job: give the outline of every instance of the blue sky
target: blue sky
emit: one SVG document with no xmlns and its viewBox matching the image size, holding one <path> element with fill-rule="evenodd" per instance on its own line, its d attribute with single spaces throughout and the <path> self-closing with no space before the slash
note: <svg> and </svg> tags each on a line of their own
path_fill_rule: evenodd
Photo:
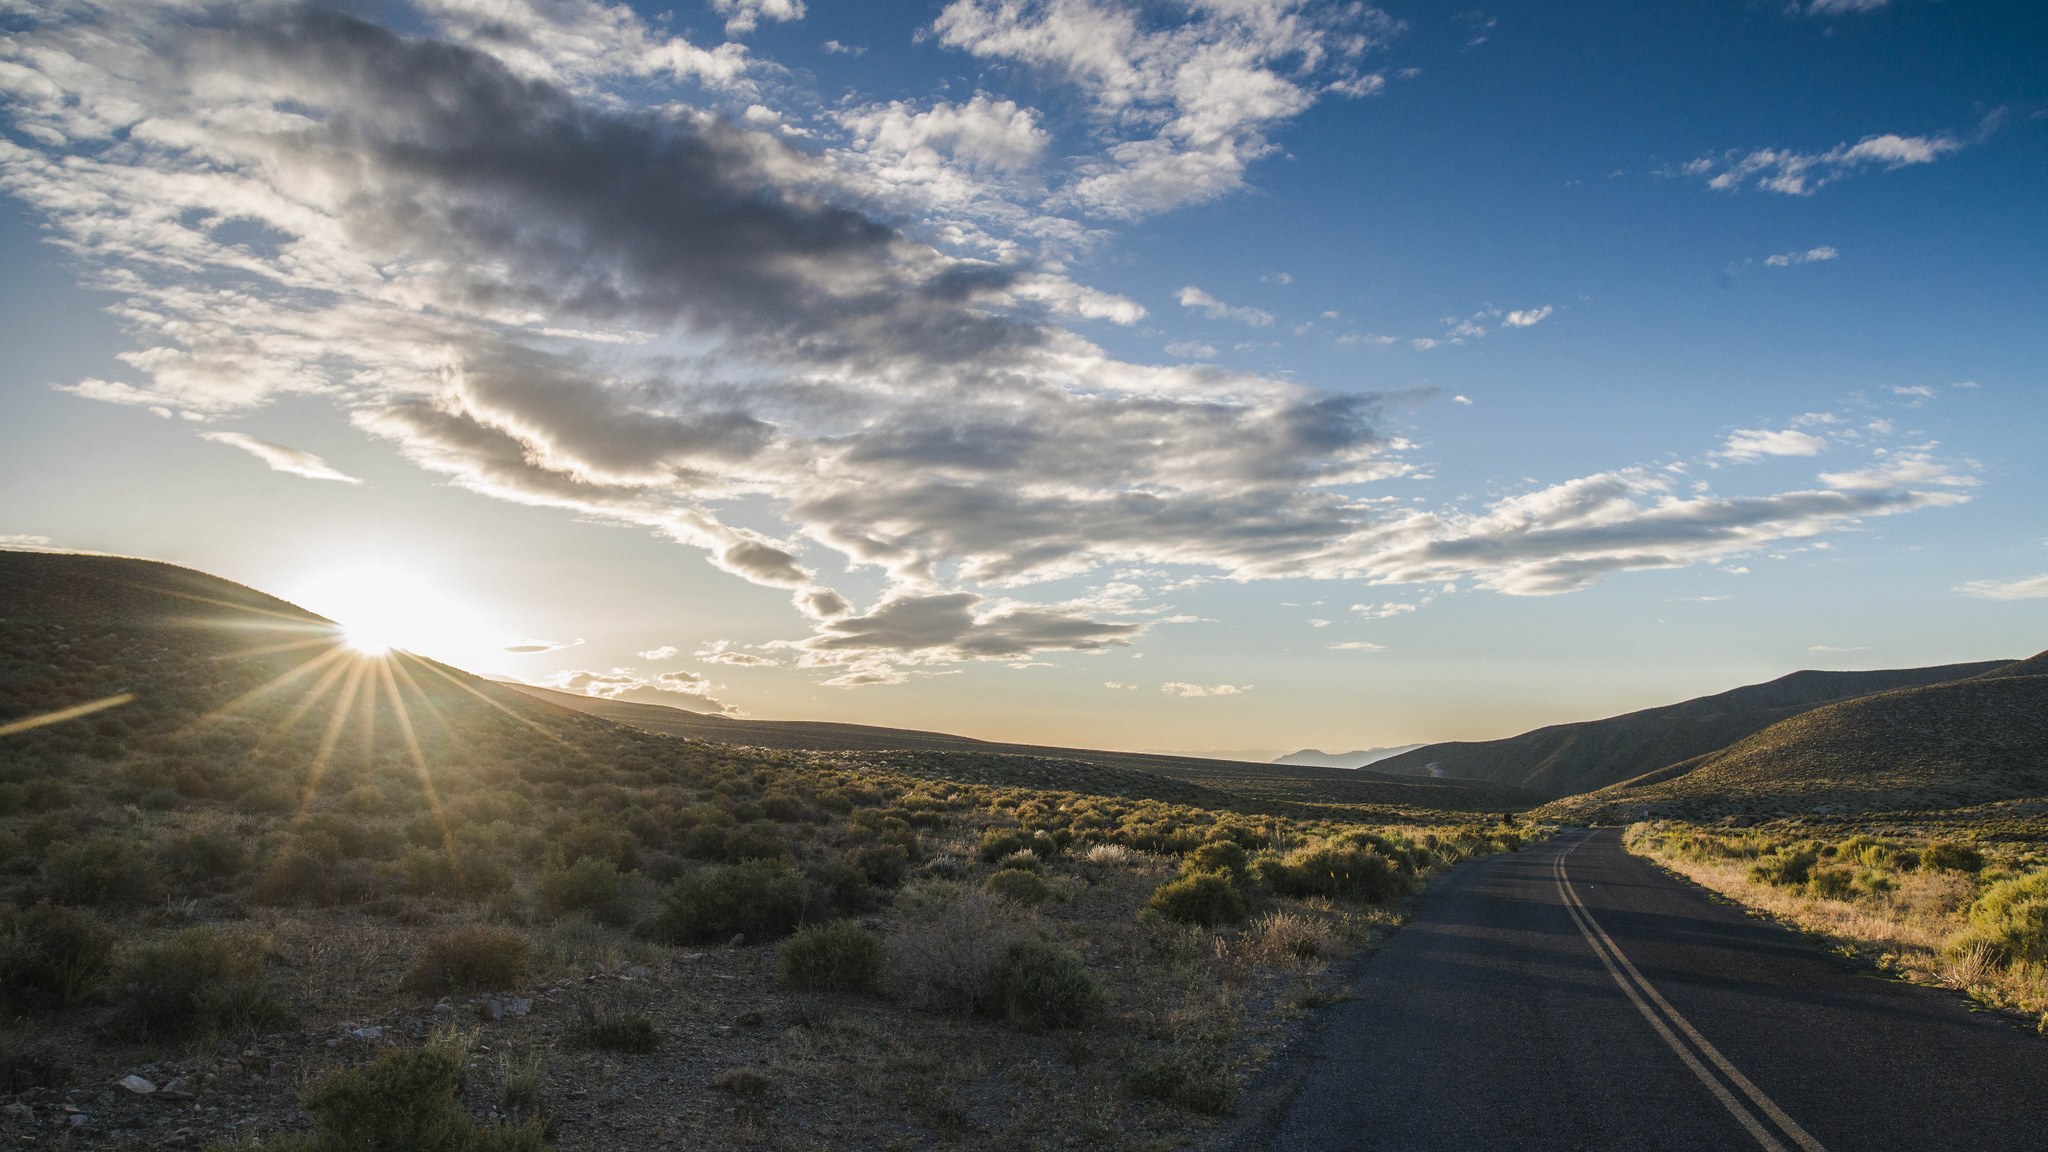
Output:
<svg viewBox="0 0 2048 1152">
<path fill-rule="evenodd" d="M 157 556 L 249 582 L 478 671 L 702 709 L 938 728 L 995 738 L 1165 749 L 1287 750 L 1482 737 L 1665 702 L 1807 667 L 1901 666 L 2032 654 L 2048 636 L 2048 516 L 2041 511 L 2048 248 L 2048 18 L 2036 6 L 1853 0 L 1807 4 L 1366 6 L 1268 2 L 847 5 L 760 0 L 637 10 L 578 0 L 430 0 L 350 7 L 25 4 L 9 8 L 0 58 L 0 261 L 2 537 L 14 544 Z"/>
</svg>

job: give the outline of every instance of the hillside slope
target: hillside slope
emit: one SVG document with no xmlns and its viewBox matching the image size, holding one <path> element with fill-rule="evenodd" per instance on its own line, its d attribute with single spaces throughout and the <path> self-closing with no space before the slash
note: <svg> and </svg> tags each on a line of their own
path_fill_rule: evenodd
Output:
<svg viewBox="0 0 2048 1152">
<path fill-rule="evenodd" d="M 1416 778 L 1379 772 L 1298 764 L 1259 765 L 1246 762 L 1140 753 L 991 742 L 944 733 L 827 722 L 741 720 L 655 705 L 600 699 L 504 681 L 505 687 L 546 702 L 651 731 L 746 746 L 817 751 L 953 753 L 967 758 L 1020 757 L 1042 762 L 1086 765 L 1182 781 L 1262 801 L 1493 812 L 1525 808 L 1543 799 L 1533 793 L 1488 781 Z M 1214 806 L 1213 798 L 1185 801 Z M 982 760 L 966 759 L 964 763 L 986 768 Z M 1090 773 L 1077 767 L 1074 772 L 1084 778 Z"/>
<path fill-rule="evenodd" d="M 1769 681 L 1683 702 L 1594 721 L 1549 726 L 1497 741 L 1436 743 L 1375 763 L 1375 771 L 1392 774 L 1441 775 L 1510 785 L 1553 798 L 1588 792 L 1721 749 L 1785 720 L 1824 705 L 1877 693 L 1963 679 L 2005 667 L 2014 661 L 2000 660 L 1924 668 L 1852 672 L 1800 671 Z"/>
<path fill-rule="evenodd" d="M 1766 815 L 1947 809 L 2048 794 L 2048 674 L 1989 676 L 1882 693 L 1814 709 L 1774 725 L 1727 748 L 1547 806 L 1541 811 L 1558 818 L 1606 822 L 1668 816 L 1700 819 L 1737 813 Z M 2038 657 L 2024 663 L 2023 672 L 2045 663 Z"/>
</svg>

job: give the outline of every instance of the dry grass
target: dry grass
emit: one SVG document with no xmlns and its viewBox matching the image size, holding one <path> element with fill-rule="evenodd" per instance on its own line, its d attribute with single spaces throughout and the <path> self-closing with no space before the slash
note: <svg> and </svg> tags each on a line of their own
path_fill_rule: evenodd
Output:
<svg viewBox="0 0 2048 1152">
<path fill-rule="evenodd" d="M 1624 841 L 1631 850 L 1737 902 L 1828 940 L 1830 945 L 1863 958 L 1880 970 L 1907 980 L 1957 990 L 1988 1006 L 2033 1017 L 2042 1031 L 2048 1032 L 2048 967 L 2038 963 L 1999 964 L 1988 948 L 1957 943 L 1971 925 L 1966 912 L 1985 882 L 1971 875 L 1952 871 L 1882 872 L 1891 888 L 1879 892 L 1862 885 L 1843 898 L 1815 895 L 1804 885 L 1778 886 L 1751 878 L 1750 869 L 1757 852 L 1770 842 L 1769 836 L 1718 837 L 1676 822 L 1632 825 Z M 1704 859 L 1696 846 L 1711 841 L 1746 854 Z M 1681 842 L 1694 847 L 1690 852 L 1673 848 Z"/>
</svg>

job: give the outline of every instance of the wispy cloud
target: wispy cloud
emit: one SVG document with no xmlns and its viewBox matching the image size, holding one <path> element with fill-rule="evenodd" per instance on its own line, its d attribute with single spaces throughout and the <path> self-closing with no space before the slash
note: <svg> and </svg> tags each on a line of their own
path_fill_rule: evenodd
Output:
<svg viewBox="0 0 2048 1152">
<path fill-rule="evenodd" d="M 1836 248 L 1824 245 L 1805 250 L 1771 255 L 1765 259 L 1765 265 L 1773 267 L 1785 267 L 1800 264 L 1836 260 L 1840 254 Z"/>
<path fill-rule="evenodd" d="M 712 643 L 694 653 L 695 658 L 705 663 L 745 667 L 769 667 L 780 666 L 781 661 L 754 653 L 742 651 L 731 641 L 719 640 Z"/>
<path fill-rule="evenodd" d="M 1814 456 L 1827 446 L 1823 438 L 1794 429 L 1778 430 L 1736 430 L 1729 436 L 1723 448 L 1712 455 L 1740 462 L 1753 462 L 1767 456 Z"/>
<path fill-rule="evenodd" d="M 1688 163 L 1681 169 L 1686 175 L 1706 178 L 1709 189 L 1732 192 L 1746 186 L 1789 195 L 1811 195 L 1823 186 L 1868 168 L 1881 168 L 1888 171 L 1932 162 L 1964 148 L 1964 142 L 1950 135 L 1906 136 L 1888 133 L 1866 137 L 1854 145 L 1845 143 L 1823 152 L 1804 153 L 1786 149 L 1765 148 L 1745 152 L 1734 150 L 1715 157 L 1704 157 Z"/>
<path fill-rule="evenodd" d="M 1227 318 L 1240 321 L 1254 327 L 1270 326 L 1276 320 L 1272 313 L 1252 307 L 1235 307 L 1227 305 L 1195 286 L 1185 286 L 1179 292 L 1176 297 L 1182 306 L 1201 310 L 1210 319 L 1220 319 Z"/>
<path fill-rule="evenodd" d="M 678 654 L 679 649 L 672 645 L 666 645 L 637 653 L 640 658 L 651 661 L 663 661 L 672 658 Z"/>
<path fill-rule="evenodd" d="M 1550 316 L 1554 307 L 1546 305 L 1535 309 L 1508 311 L 1502 321 L 1503 326 L 1520 328 L 1533 326 Z"/>
<path fill-rule="evenodd" d="M 1957 586 L 1954 590 L 1959 593 L 1978 598 L 2003 601 L 2048 598 L 2048 572 L 2034 577 L 2008 581 L 1988 580 L 1973 581 Z"/>
<path fill-rule="evenodd" d="M 740 35 L 754 30 L 762 20 L 784 22 L 802 19 L 807 14 L 803 0 L 711 0 L 712 10 L 727 17 L 725 31 L 728 36 Z"/>
<path fill-rule="evenodd" d="M 503 651 L 516 654 L 536 654 L 559 650 L 584 644 L 584 640 L 580 638 L 570 641 L 559 641 L 531 638 L 517 640 L 502 647 Z"/>
<path fill-rule="evenodd" d="M 1194 683 L 1178 682 L 1167 682 L 1160 687 L 1163 693 L 1187 698 L 1228 696 L 1241 694 L 1252 690 L 1253 685 L 1236 686 L 1228 684 L 1221 684 L 1206 686 Z"/>
<path fill-rule="evenodd" d="M 1332 650 L 1352 650 L 1381 651 L 1385 650 L 1385 645 L 1364 641 L 1348 641 L 1328 645 Z"/>
<path fill-rule="evenodd" d="M 360 479 L 338 471 L 314 454 L 234 432 L 201 433 L 201 438 L 239 448 L 263 461 L 273 470 L 316 480 L 331 480 L 353 485 L 362 484 Z"/>
</svg>

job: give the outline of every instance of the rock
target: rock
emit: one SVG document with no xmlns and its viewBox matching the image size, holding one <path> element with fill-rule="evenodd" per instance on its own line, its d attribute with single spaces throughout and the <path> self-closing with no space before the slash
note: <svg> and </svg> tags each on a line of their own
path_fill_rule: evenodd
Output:
<svg viewBox="0 0 2048 1152">
<path fill-rule="evenodd" d="M 728 946 L 734 948 L 742 946 L 745 940 L 744 933 L 736 933 L 729 942 Z"/>
<path fill-rule="evenodd" d="M 696 963 L 705 960 L 705 953 L 700 952 L 683 956 L 678 959 L 678 962 L 685 963 Z"/>
<path fill-rule="evenodd" d="M 623 966 L 621 973 L 621 979 L 642 979 L 650 975 L 649 969 L 641 965 L 634 964 Z"/>
<path fill-rule="evenodd" d="M 515 1016 L 524 1016 L 530 1014 L 533 1004 L 533 1000 L 528 998 L 515 998 L 505 1002 L 504 1009 L 507 1014 Z"/>
<path fill-rule="evenodd" d="M 150 1095 L 155 1093 L 159 1090 L 154 1083 L 137 1075 L 130 1074 L 116 1082 L 117 1086 L 137 1095 Z"/>
<path fill-rule="evenodd" d="M 454 1013 L 454 1008 L 445 1002 L 437 1004 L 432 1008 L 432 1012 L 438 1015 L 448 1015 Z"/>
<path fill-rule="evenodd" d="M 288 1074 L 295 1070 L 295 1065 L 284 1061 L 274 1061 L 269 1068 L 269 1077 L 276 1078 Z"/>
<path fill-rule="evenodd" d="M 484 999 L 476 1003 L 476 1008 L 479 1016 L 485 1020 L 494 1023 L 502 1020 L 504 1013 L 504 1005 L 496 999 Z"/>
</svg>

